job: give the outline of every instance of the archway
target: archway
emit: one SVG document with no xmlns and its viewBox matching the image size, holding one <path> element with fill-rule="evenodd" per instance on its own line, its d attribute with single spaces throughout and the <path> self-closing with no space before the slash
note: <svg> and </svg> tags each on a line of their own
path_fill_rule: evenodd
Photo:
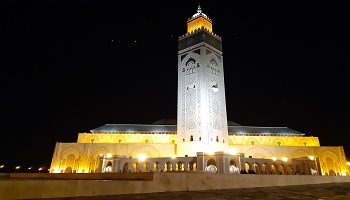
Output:
<svg viewBox="0 0 350 200">
<path fill-rule="evenodd" d="M 285 166 L 282 164 L 280 164 L 279 167 L 279 173 L 280 175 L 284 175 L 286 173 L 285 170 Z"/>
<path fill-rule="evenodd" d="M 166 162 L 164 165 L 164 172 L 172 171 L 172 169 L 173 167 L 171 162 Z"/>
<path fill-rule="evenodd" d="M 185 170 L 184 167 L 185 167 L 183 161 L 182 163 L 181 161 L 177 163 L 177 171 L 184 171 Z"/>
<path fill-rule="evenodd" d="M 123 172 L 129 172 L 129 163 L 126 162 L 123 166 Z"/>
<path fill-rule="evenodd" d="M 217 171 L 216 161 L 213 159 L 209 159 L 207 162 L 206 171 L 211 172 L 212 172 L 216 173 Z"/>
<path fill-rule="evenodd" d="M 252 167 L 249 165 L 251 164 L 246 162 L 245 165 L 245 170 L 243 170 L 243 173 L 248 173 L 250 169 L 251 171 Z M 242 170 L 241 169 L 241 171 L 242 171 Z"/>
<path fill-rule="evenodd" d="M 266 163 L 263 163 L 262 166 L 262 174 L 268 174 L 268 167 Z"/>
<path fill-rule="evenodd" d="M 235 164 L 234 160 L 231 159 L 230 161 L 230 165 L 236 166 L 236 162 Z"/>
<path fill-rule="evenodd" d="M 113 162 L 109 161 L 106 166 L 104 170 L 105 174 L 106 173 L 112 172 L 112 163 Z"/>
<path fill-rule="evenodd" d="M 254 173 L 259 174 L 261 174 L 261 170 L 259 164 L 257 163 L 253 163 L 253 169 Z"/>
<path fill-rule="evenodd" d="M 216 166 L 216 161 L 214 159 L 210 159 L 207 161 L 207 165 L 206 166 L 212 165 Z"/>
<path fill-rule="evenodd" d="M 336 174 L 334 170 L 330 170 L 329 172 L 329 176 L 336 176 Z"/>
<path fill-rule="evenodd" d="M 71 167 L 67 167 L 64 172 L 65 173 L 72 173 L 72 168 Z"/>
<path fill-rule="evenodd" d="M 193 161 L 190 161 L 188 165 L 189 165 L 189 170 L 191 171 L 195 171 L 195 164 L 197 164 Z"/>
<path fill-rule="evenodd" d="M 138 172 L 142 169 L 139 169 L 139 163 L 137 162 L 136 161 L 133 165 L 133 172 Z"/>
</svg>

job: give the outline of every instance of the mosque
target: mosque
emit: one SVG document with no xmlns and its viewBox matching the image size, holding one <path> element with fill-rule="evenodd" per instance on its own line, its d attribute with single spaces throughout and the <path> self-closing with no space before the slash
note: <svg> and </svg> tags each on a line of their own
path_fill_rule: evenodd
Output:
<svg viewBox="0 0 350 200">
<path fill-rule="evenodd" d="M 268 127 L 244 126 L 227 120 L 225 96 L 224 75 L 222 47 L 222 39 L 212 31 L 212 20 L 198 7 L 197 12 L 187 20 L 187 32 L 178 38 L 178 82 L 177 119 L 162 119 L 151 124 L 107 124 L 93 129 L 87 133 L 78 133 L 77 142 L 67 143 L 57 142 L 54 149 L 49 173 L 98 173 L 193 171 L 230 174 L 250 173 L 259 174 L 312 175 L 349 176 L 349 168 L 344 151 L 343 146 L 321 146 L 318 137 L 309 136 L 287 127 Z"/>
</svg>

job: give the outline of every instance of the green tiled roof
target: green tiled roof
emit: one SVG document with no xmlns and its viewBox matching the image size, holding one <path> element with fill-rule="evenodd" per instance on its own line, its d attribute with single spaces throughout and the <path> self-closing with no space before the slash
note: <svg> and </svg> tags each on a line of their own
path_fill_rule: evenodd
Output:
<svg viewBox="0 0 350 200">
<path fill-rule="evenodd" d="M 107 124 L 97 128 L 91 130 L 92 133 L 102 133 L 106 134 L 111 133 L 123 133 L 130 134 L 138 132 L 139 133 L 168 133 L 175 134 L 177 131 L 177 125 L 175 124 L 168 125 L 160 124 L 154 123 L 156 124 Z M 262 135 L 269 136 L 267 135 L 290 136 L 301 136 L 305 134 L 295 130 L 285 127 L 263 127 L 247 126 L 233 125 L 229 125 L 228 128 L 229 135 Z"/>
</svg>

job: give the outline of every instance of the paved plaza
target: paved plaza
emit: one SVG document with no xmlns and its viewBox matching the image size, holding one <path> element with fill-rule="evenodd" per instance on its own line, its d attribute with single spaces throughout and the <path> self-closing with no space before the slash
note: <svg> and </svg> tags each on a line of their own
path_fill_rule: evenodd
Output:
<svg viewBox="0 0 350 200">
<path fill-rule="evenodd" d="M 135 194 L 127 194 L 104 196 L 82 197 L 58 198 L 50 198 L 50 200 L 106 200 L 162 200 L 248 200 L 252 199 L 257 200 L 282 199 L 293 200 L 297 199 L 302 200 L 324 200 L 328 199 L 341 200 L 350 200 L 350 183 L 331 183 L 329 184 L 306 185 L 290 186 L 284 186 L 252 188 L 234 189 L 214 190 L 198 191 L 176 192 L 149 193 Z"/>
</svg>

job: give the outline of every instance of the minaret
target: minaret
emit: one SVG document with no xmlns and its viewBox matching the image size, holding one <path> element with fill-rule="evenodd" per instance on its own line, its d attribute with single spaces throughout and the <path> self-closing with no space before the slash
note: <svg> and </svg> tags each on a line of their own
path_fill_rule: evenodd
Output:
<svg viewBox="0 0 350 200">
<path fill-rule="evenodd" d="M 222 151 L 228 148 L 229 144 L 228 137 L 227 117 L 226 108 L 224 78 L 222 48 L 222 41 L 220 37 L 212 32 L 212 20 L 206 15 L 202 11 L 199 5 L 196 13 L 187 20 L 187 33 L 179 37 L 178 44 L 178 90 L 177 125 L 177 155 L 182 156 L 186 155 L 195 157 L 197 152 L 209 152 Z"/>
</svg>

